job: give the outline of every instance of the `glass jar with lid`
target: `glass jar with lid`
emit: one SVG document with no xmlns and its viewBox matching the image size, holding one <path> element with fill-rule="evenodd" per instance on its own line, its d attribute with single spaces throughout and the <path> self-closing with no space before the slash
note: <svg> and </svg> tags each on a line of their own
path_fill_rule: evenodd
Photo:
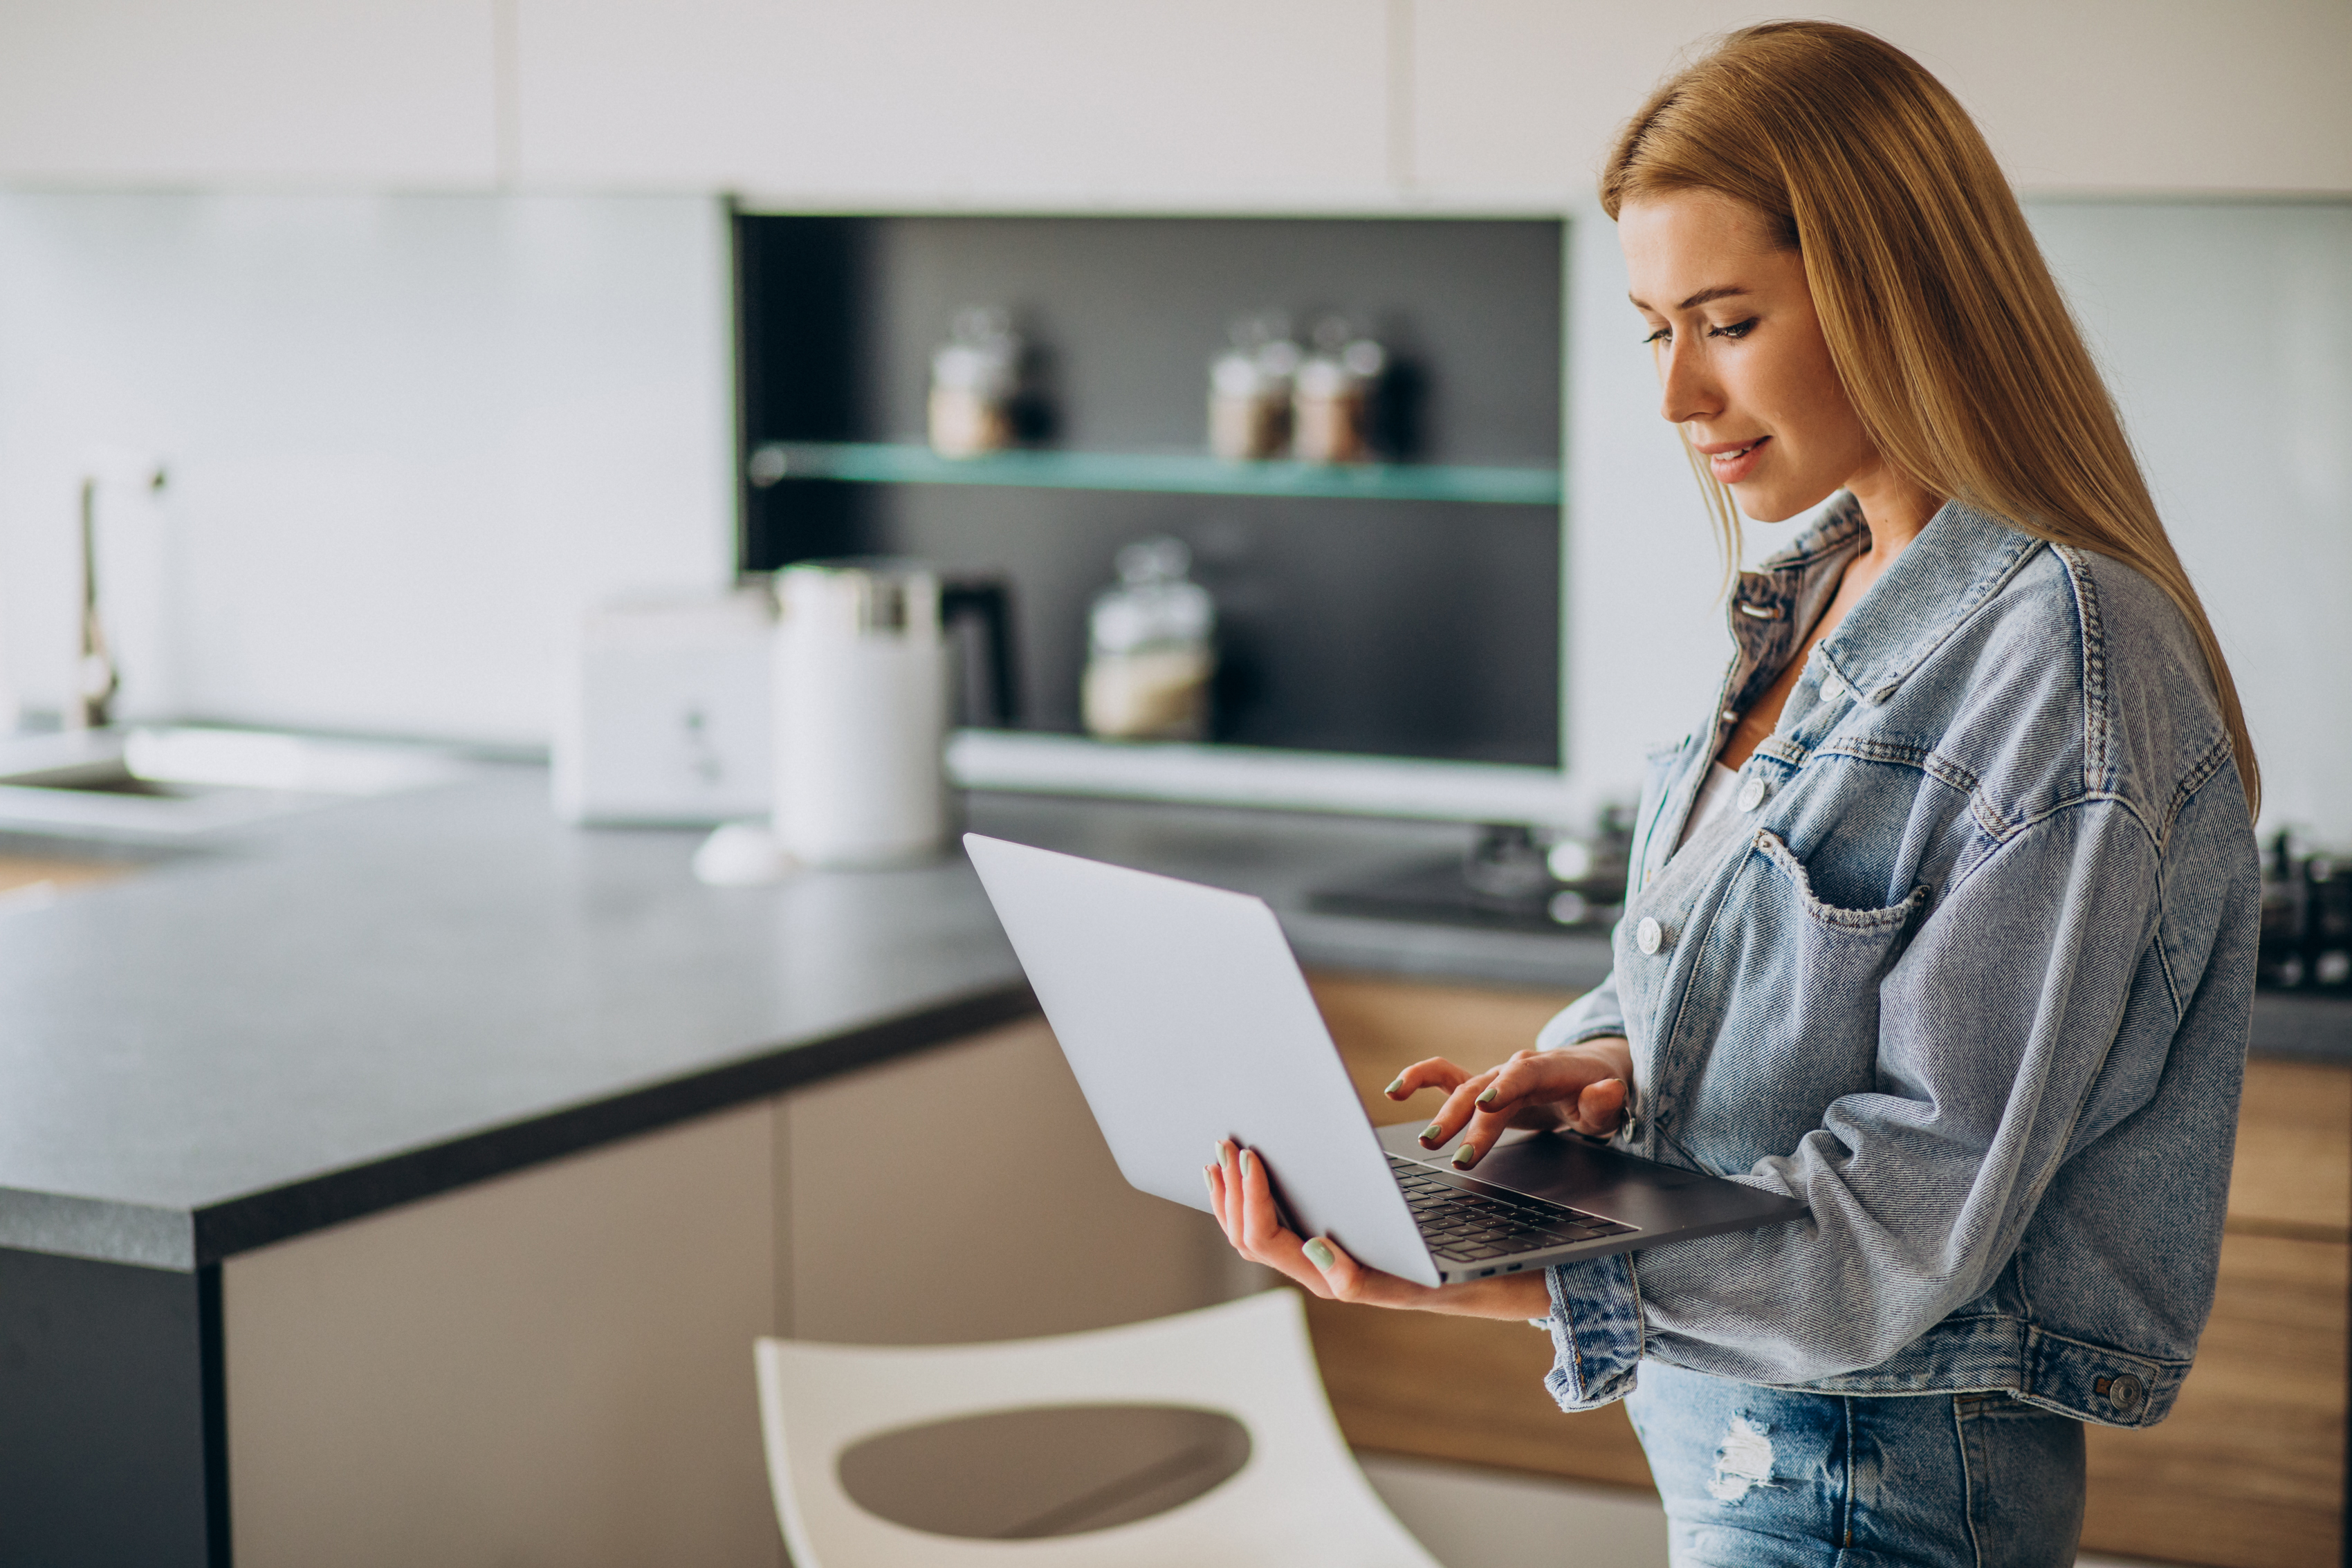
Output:
<svg viewBox="0 0 2352 1568">
<path fill-rule="evenodd" d="M 1389 360 L 1381 343 L 1357 330 L 1345 318 L 1334 316 L 1318 322 L 1314 331 L 1314 351 L 1299 364 L 1294 381 L 1292 426 L 1293 455 L 1304 461 L 1328 463 L 1365 461 L 1373 455 L 1370 434 L 1372 399 Z"/>
<path fill-rule="evenodd" d="M 1015 442 L 1014 402 L 1018 395 L 1023 346 L 1004 308 L 994 307 L 967 307 L 956 312 L 950 337 L 932 355 L 928 410 L 928 434 L 932 448 L 944 456 L 971 456 L 1009 448 Z"/>
<path fill-rule="evenodd" d="M 1129 544 L 1117 554 L 1119 581 L 1096 598 L 1089 615 L 1089 657 L 1082 678 L 1081 708 L 1086 731 L 1098 738 L 1198 741 L 1208 737 L 1211 716 L 1211 685 L 1215 668 L 1213 599 L 1206 588 L 1190 579 L 1191 551 L 1181 540 L 1162 536 Z"/>
<path fill-rule="evenodd" d="M 1302 355 L 1292 338 L 1286 315 L 1270 311 L 1235 319 L 1229 332 L 1230 346 L 1212 365 L 1208 413 L 1211 449 L 1215 455 L 1231 460 L 1254 460 L 1279 456 L 1288 448 L 1293 379 Z"/>
</svg>

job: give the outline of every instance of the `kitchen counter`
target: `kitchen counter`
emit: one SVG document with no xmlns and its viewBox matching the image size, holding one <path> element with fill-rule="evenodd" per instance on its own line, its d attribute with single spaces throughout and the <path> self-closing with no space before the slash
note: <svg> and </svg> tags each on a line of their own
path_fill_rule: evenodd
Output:
<svg viewBox="0 0 2352 1568">
<path fill-rule="evenodd" d="M 509 766 L 460 785 L 337 808 L 268 826 L 108 885 L 0 916 L 0 1247 L 179 1270 L 961 1036 L 1029 1011 L 1034 1005 L 975 879 L 959 857 L 917 870 L 805 875 L 774 888 L 709 889 L 689 876 L 692 831 L 571 830 L 551 820 L 541 770 Z M 969 803 L 975 830 L 1241 889 L 1269 899 L 1307 965 L 1549 988 L 1583 988 L 1606 973 L 1603 940 L 1401 924 L 1308 913 L 1308 890 L 1462 847 L 1464 831 L 1442 826 L 986 795 Z M 2265 995 L 2257 1009 L 2256 1050 L 2352 1061 L 2352 1001 Z"/>
<path fill-rule="evenodd" d="M 803 876 L 775 888 L 709 889 L 689 876 L 695 832 L 570 830 L 551 818 L 542 770 L 500 767 L 468 783 L 331 809 L 253 830 L 106 885 L 0 915 L 0 1248 L 181 1270 L 963 1035 L 1029 1011 L 1034 1005 L 975 879 L 960 858 L 911 871 Z M 1462 844 L 1459 829 L 983 796 L 970 810 L 975 829 L 1239 887 L 1275 901 L 1308 963 L 1555 988 L 1590 985 L 1607 964 L 1600 940 L 1417 927 L 1309 915 L 1298 908 L 1308 887 Z"/>
<path fill-rule="evenodd" d="M 961 857 L 898 872 L 805 875 L 772 888 L 709 889 L 689 875 L 697 832 L 570 830 L 551 819 L 543 769 L 502 766 L 458 783 L 262 822 L 57 897 L 0 902 L 0 1559 L 219 1565 L 360 1482 L 338 1411 L 364 1406 L 394 1469 L 441 1452 L 445 1402 L 505 1387 L 527 1362 L 539 1404 L 486 1393 L 466 1418 L 488 1452 L 563 1453 L 536 1492 L 509 1486 L 514 1541 L 577 1517 L 574 1463 L 656 1511 L 714 1472 L 687 1435 L 739 1469 L 730 1510 L 688 1511 L 757 1540 L 772 1530 L 748 1408 L 736 1405 L 742 1339 L 772 1330 L 781 1302 L 906 1301 L 925 1292 L 880 1279 L 862 1239 L 906 1218 L 824 1226 L 854 1197 L 824 1185 L 857 1156 L 818 1104 L 859 1103 L 848 1127 L 924 1114 L 941 1146 L 1019 1116 L 1045 1081 L 1067 1087 L 1013 957 Z M 1609 956 L 1601 938 L 1423 926 L 1310 913 L 1307 894 L 1462 851 L 1465 828 L 986 795 L 967 803 L 977 830 L 1265 895 L 1309 966 L 1555 992 L 1600 979 Z M 2282 996 L 2257 1009 L 2257 1048 L 2352 1062 L 2352 1004 Z M 632 1451 L 588 1415 L 652 1389 L 669 1401 Z M 1048 1069 L 1021 1090 L 973 1076 L 974 1051 Z M 955 1157 L 992 1217 L 1004 1198 L 972 1174 L 1005 1149 L 992 1133 Z M 567 1361 L 572 1333 L 592 1333 L 598 1382 Z M 1071 1192 L 1124 1195 L 1105 1157 Z M 1177 1210 L 1103 1219 L 1122 1239 Z M 395 1479 L 373 1496 L 396 1517 L 414 1500 Z M 1016 1154 L 992 1178 L 1024 1182 L 1036 1156 Z M 654 1278 L 696 1280 L 688 1291 L 643 1292 Z M 970 1242 L 971 1213 L 932 1245 Z"/>
</svg>

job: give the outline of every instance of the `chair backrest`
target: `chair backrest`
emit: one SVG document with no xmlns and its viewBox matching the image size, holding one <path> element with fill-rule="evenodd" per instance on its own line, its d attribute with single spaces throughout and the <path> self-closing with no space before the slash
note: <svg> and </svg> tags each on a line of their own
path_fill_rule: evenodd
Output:
<svg viewBox="0 0 2352 1568">
<path fill-rule="evenodd" d="M 1377 1568 L 1439 1568 L 1374 1494 L 1345 1445 L 1323 1393 L 1297 1292 L 1278 1289 L 1223 1305 L 1113 1329 L 997 1343 L 909 1347 L 854 1346 L 761 1339 L 756 1353 L 766 1452 L 782 1529 L 795 1568 L 973 1568 L 1084 1563 L 1100 1568 L 1212 1560 L 1234 1567 L 1328 1562 Z M 842 1489 L 839 1457 L 866 1437 L 996 1411 L 1108 1404 L 1160 1405 L 1223 1412 L 1247 1428 L 1252 1451 L 1240 1470 L 1213 1490 L 1157 1516 L 1085 1533 L 1019 1542 L 973 1540 L 919 1531 L 866 1512 Z"/>
</svg>

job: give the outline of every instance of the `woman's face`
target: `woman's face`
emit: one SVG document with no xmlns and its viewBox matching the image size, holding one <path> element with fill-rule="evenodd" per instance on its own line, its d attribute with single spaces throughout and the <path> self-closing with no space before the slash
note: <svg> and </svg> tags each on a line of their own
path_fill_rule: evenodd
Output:
<svg viewBox="0 0 2352 1568">
<path fill-rule="evenodd" d="M 1619 211 L 1619 232 L 1632 282 L 1631 298 L 1649 328 L 1664 392 L 1662 415 L 1680 425 L 1748 517 L 1760 522 L 1780 522 L 1811 509 L 1841 487 L 1870 489 L 1886 470 L 1834 371 L 1798 253 L 1777 246 L 1762 214 L 1735 199 L 1708 192 L 1683 192 L 1627 202 Z"/>
</svg>

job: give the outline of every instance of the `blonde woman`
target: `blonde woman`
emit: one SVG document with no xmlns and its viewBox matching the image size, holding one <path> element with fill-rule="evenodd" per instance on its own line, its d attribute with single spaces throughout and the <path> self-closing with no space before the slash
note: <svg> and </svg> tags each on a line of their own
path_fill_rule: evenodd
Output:
<svg viewBox="0 0 2352 1568">
<path fill-rule="evenodd" d="M 2166 1416 L 2187 1372 L 2212 1294 L 2252 986 L 2258 904 L 2257 770 L 2229 670 L 2149 497 L 2115 411 L 2000 170 L 1964 110 L 1916 61 L 1864 32 L 1788 22 L 1742 30 L 1662 86 L 1622 132 L 1601 177 L 1664 393 L 1732 552 L 1739 524 L 1820 517 L 1729 595 L 1736 656 L 1697 732 L 1652 765 L 1611 978 L 1546 1027 L 1533 1050 L 1479 1072 L 1432 1059 L 1402 1074 L 1389 1093 L 1445 1092 L 1426 1136 L 1433 1147 L 1466 1128 L 1455 1163 L 1468 1168 L 1509 1124 L 1567 1124 L 1654 1157 L 1801 1197 L 1809 1213 L 1789 1224 L 1433 1291 L 1360 1267 L 1329 1239 L 1285 1231 L 1255 1155 L 1226 1146 L 1210 1185 L 1232 1243 L 1322 1296 L 1382 1306 L 1542 1321 L 1558 1351 L 1548 1386 L 1569 1410 L 1627 1397 L 1667 1507 L 1677 1563 L 2070 1564 L 2082 1514 L 2084 1422 L 2142 1427 Z"/>
</svg>

